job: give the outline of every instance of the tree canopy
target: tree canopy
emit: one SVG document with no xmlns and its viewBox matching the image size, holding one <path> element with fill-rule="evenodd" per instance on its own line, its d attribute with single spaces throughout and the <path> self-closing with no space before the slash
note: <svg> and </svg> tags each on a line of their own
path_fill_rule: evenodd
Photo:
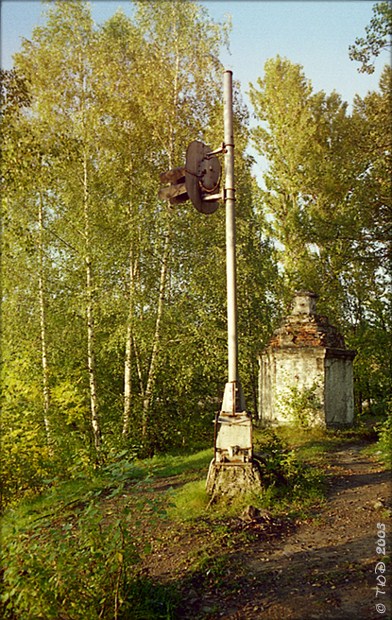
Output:
<svg viewBox="0 0 392 620">
<path fill-rule="evenodd" d="M 119 11 L 99 27 L 93 21 L 88 3 L 76 0 L 46 4 L 46 21 L 23 44 L 11 71 L 2 71 L 1 107 L 2 157 L 2 439 L 3 495 L 6 502 L 56 479 L 74 477 L 113 458 L 124 450 L 135 456 L 212 444 L 212 423 L 226 380 L 226 301 L 224 208 L 209 216 L 201 215 L 189 204 L 172 207 L 158 198 L 159 173 L 183 165 L 187 145 L 196 138 L 216 149 L 223 141 L 221 49 L 228 43 L 228 26 L 213 22 L 205 8 L 195 2 L 137 2 L 132 18 Z M 301 65 L 279 57 L 269 60 L 250 94 L 257 121 L 253 131 L 237 83 L 234 99 L 240 373 L 249 412 L 257 414 L 258 356 L 296 288 L 308 287 L 320 295 L 321 308 L 345 333 L 349 345 L 356 349 L 356 409 L 384 410 L 391 393 L 390 303 L 391 218 L 390 67 L 382 73 L 379 90 L 355 99 L 351 113 L 338 93 L 315 92 Z M 248 151 L 251 140 L 268 162 L 262 189 L 257 185 Z M 377 9 L 385 27 L 384 2 Z"/>
<path fill-rule="evenodd" d="M 373 16 L 368 26 L 365 27 L 366 36 L 357 38 L 354 44 L 349 47 L 349 53 L 350 59 L 360 62 L 361 66 L 358 69 L 359 72 L 374 73 L 374 61 L 380 54 L 383 50 L 390 50 L 392 45 L 392 4 L 388 1 L 383 2 L 379 2 L 373 5 Z"/>
<path fill-rule="evenodd" d="M 225 248 L 223 208 L 211 216 L 201 216 L 190 204 L 172 208 L 158 198 L 160 172 L 183 164 L 187 145 L 197 138 L 216 148 L 222 142 L 223 122 L 220 50 L 227 40 L 227 26 L 213 23 L 205 9 L 196 3 L 138 3 L 132 19 L 119 12 L 98 28 L 93 22 L 87 2 L 51 2 L 46 11 L 47 21 L 24 42 L 11 72 L 4 72 L 2 130 L 4 142 L 2 165 L 3 188 L 2 201 L 4 227 L 3 296 L 3 449 L 7 498 L 29 486 L 39 487 L 50 470 L 66 477 L 94 462 L 100 464 L 123 448 L 138 456 L 211 441 L 211 424 L 224 386 L 226 369 Z M 246 154 L 249 137 L 247 113 L 237 90 L 235 102 L 239 272 L 243 310 L 241 317 L 241 363 L 250 407 L 256 406 L 257 352 L 268 333 L 275 310 L 267 305 L 264 298 L 276 296 L 276 275 L 273 247 L 265 235 L 259 192 L 251 173 L 252 161 Z"/>
</svg>

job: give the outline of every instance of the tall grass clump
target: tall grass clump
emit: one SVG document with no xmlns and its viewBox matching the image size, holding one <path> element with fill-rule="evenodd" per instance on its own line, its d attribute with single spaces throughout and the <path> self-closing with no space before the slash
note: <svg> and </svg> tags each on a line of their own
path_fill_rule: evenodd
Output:
<svg viewBox="0 0 392 620">
<path fill-rule="evenodd" d="M 163 510 L 160 501 L 140 499 L 136 491 L 129 495 L 126 488 L 128 474 L 118 464 L 105 472 L 105 477 L 86 482 L 85 491 L 79 481 L 78 487 L 67 485 L 67 489 L 57 489 L 29 504 L 23 504 L 5 513 L 3 520 L 2 555 L 3 560 L 2 577 L 0 588 L 0 616 L 6 620 L 31 620 L 37 618 L 48 620 L 89 620 L 131 618 L 135 607 L 135 584 L 137 580 L 137 566 L 141 555 L 149 551 L 142 528 L 138 528 L 140 515 L 147 519 L 150 527 L 154 527 L 154 522 L 162 516 Z"/>
<path fill-rule="evenodd" d="M 392 467 L 392 401 L 390 401 L 386 419 L 384 421 L 381 425 L 378 431 L 378 448 L 381 453 L 381 457 L 383 461 L 387 466 Z"/>
<path fill-rule="evenodd" d="M 299 458 L 297 450 L 291 449 L 285 441 L 272 430 L 268 429 L 258 436 L 257 442 L 255 447 L 256 457 L 260 469 L 263 486 L 259 504 L 264 507 L 271 508 L 278 512 L 282 510 L 294 512 L 304 512 L 314 504 L 323 500 L 325 493 L 324 482 L 325 478 L 322 471 Z"/>
</svg>

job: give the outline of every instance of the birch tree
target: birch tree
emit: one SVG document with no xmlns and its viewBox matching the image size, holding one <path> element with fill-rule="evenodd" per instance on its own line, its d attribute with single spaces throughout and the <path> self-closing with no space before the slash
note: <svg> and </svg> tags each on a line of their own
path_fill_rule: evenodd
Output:
<svg viewBox="0 0 392 620">
<path fill-rule="evenodd" d="M 90 412 L 93 441 L 96 451 L 100 449 L 100 437 L 99 404 L 97 391 L 95 338 L 93 252 L 93 245 L 91 225 L 92 201 L 92 186 L 96 155 L 94 145 L 96 117 L 92 106 L 90 56 L 93 51 L 93 25 L 88 9 L 80 2 L 56 2 L 48 9 L 46 26 L 35 29 L 31 41 L 25 41 L 21 53 L 16 56 L 16 66 L 28 82 L 32 98 L 32 113 L 36 122 L 40 123 L 53 152 L 57 150 L 56 187 L 51 190 L 58 192 L 58 203 L 68 203 L 67 218 L 73 229 L 67 233 L 72 238 L 74 229 L 78 231 L 75 240 L 84 263 L 85 274 L 84 297 L 86 320 L 86 356 L 90 401 Z M 66 145 L 73 147 L 70 152 L 66 153 Z"/>
<path fill-rule="evenodd" d="M 1 215 L 2 225 L 2 251 L 1 272 L 2 290 L 1 309 L 3 318 L 1 327 L 2 347 L 2 362 L 1 375 L 3 384 L 2 403 L 3 470 L 8 480 L 4 486 L 6 497 L 14 485 L 23 489 L 27 479 L 32 486 L 38 484 L 48 457 L 54 457 L 53 417 L 50 405 L 50 391 L 49 330 L 47 314 L 48 293 L 47 272 L 45 260 L 49 244 L 43 227 L 46 208 L 42 196 L 44 183 L 42 168 L 45 158 L 32 126 L 26 116 L 30 103 L 26 84 L 14 71 L 2 73 L 1 113 L 2 145 L 1 175 L 2 191 Z M 17 445 L 19 450 L 17 460 L 15 450 Z"/>
<path fill-rule="evenodd" d="M 170 267 L 175 244 L 174 239 L 177 217 L 165 205 L 157 201 L 158 177 L 157 161 L 161 169 L 169 169 L 182 164 L 187 144 L 194 139 L 202 136 L 204 127 L 208 126 L 209 108 L 217 98 L 220 78 L 217 59 L 220 46 L 224 40 L 225 31 L 210 20 L 204 10 L 196 3 L 175 2 L 168 3 L 138 3 L 135 18 L 135 25 L 144 43 L 138 62 L 143 81 L 138 84 L 139 100 L 143 102 L 143 116 L 151 133 L 148 147 L 155 166 L 155 182 L 151 188 L 155 195 L 149 194 L 153 242 L 149 249 L 154 252 L 156 298 L 149 344 L 140 339 L 140 330 L 133 330 L 132 343 L 139 376 L 139 391 L 142 401 L 142 437 L 147 440 L 151 409 L 163 345 L 162 339 L 165 308 L 168 294 Z M 128 415 L 124 412 L 125 430 Z M 127 352 L 132 349 L 128 341 Z M 126 358 L 125 371 L 129 365 Z M 128 340 L 132 330 L 128 329 Z M 134 278 L 130 278 L 130 283 L 134 283 Z"/>
</svg>

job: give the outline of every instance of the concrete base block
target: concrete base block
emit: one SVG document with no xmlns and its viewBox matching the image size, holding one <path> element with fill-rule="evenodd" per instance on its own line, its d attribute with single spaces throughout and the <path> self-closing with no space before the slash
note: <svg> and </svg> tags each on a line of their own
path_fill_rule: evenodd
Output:
<svg viewBox="0 0 392 620">
<path fill-rule="evenodd" d="M 240 463 L 218 463 L 212 460 L 207 477 L 206 488 L 207 492 L 211 497 L 211 503 L 213 503 L 221 498 L 231 499 L 239 495 L 245 494 L 249 492 L 260 492 L 262 485 L 261 474 L 256 462 Z"/>
</svg>

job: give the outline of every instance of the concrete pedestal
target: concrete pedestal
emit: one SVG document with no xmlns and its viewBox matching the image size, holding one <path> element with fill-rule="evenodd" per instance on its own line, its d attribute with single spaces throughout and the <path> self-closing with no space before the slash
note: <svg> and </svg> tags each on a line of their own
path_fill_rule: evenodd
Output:
<svg viewBox="0 0 392 620">
<path fill-rule="evenodd" d="M 253 462 L 241 463 L 229 463 L 217 462 L 213 460 L 210 465 L 206 486 L 207 493 L 211 496 L 211 503 L 217 502 L 220 498 L 229 499 L 251 492 L 260 492 L 262 486 L 261 475 L 257 463 Z"/>
</svg>

